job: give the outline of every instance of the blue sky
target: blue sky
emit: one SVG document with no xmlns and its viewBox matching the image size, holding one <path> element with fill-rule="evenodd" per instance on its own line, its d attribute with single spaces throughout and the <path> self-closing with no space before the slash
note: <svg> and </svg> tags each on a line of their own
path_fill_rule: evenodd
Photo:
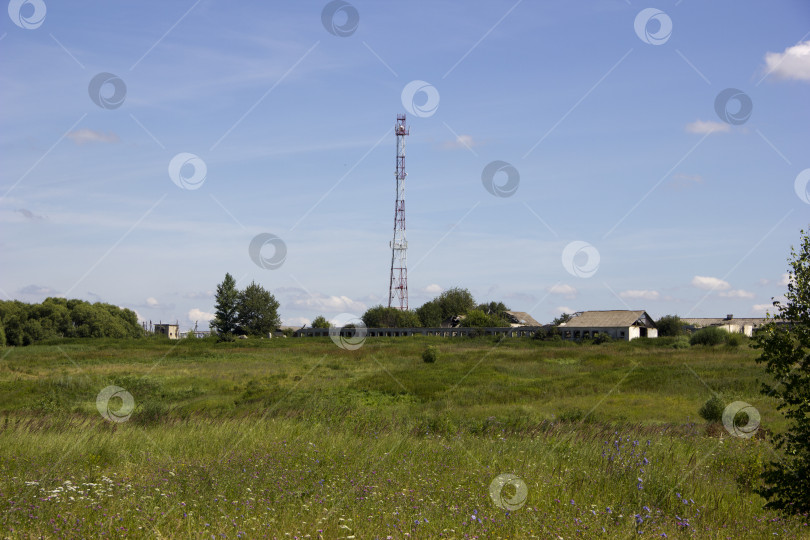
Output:
<svg viewBox="0 0 810 540">
<path fill-rule="evenodd" d="M 285 323 L 302 324 L 319 315 L 357 314 L 387 300 L 394 199 L 395 117 L 408 114 L 406 197 L 410 304 L 413 309 L 450 286 L 468 287 L 479 301 L 499 300 L 546 323 L 562 311 L 644 308 L 655 318 L 668 313 L 693 316 L 762 316 L 771 299 L 784 293 L 788 251 L 810 222 L 807 185 L 810 166 L 810 4 L 804 1 L 551 2 L 242 2 L 237 5 L 216 0 L 126 3 L 13 0 L 2 23 L 0 218 L 0 295 L 31 302 L 59 294 L 134 308 L 142 319 L 206 325 L 214 304 L 212 291 L 228 271 L 244 286 L 254 280 L 277 295 Z M 250 240 L 262 233 L 275 235 L 286 247 L 285 259 L 269 244 L 260 253 L 274 268 L 260 268 L 249 255 Z M 485 187 L 481 172 L 494 160 L 509 164 Z M 197 158 L 169 176 L 170 162 L 184 152 Z"/>
</svg>

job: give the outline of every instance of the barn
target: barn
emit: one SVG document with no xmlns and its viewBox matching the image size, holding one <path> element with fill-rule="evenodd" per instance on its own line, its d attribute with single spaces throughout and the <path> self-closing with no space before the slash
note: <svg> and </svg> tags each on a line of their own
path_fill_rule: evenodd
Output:
<svg viewBox="0 0 810 540">
<path fill-rule="evenodd" d="M 559 330 L 564 340 L 594 339 L 601 334 L 606 334 L 613 339 L 628 341 L 640 337 L 658 338 L 656 324 L 645 310 L 611 310 L 609 311 L 586 311 L 576 313 L 572 319 L 559 325 Z"/>
</svg>

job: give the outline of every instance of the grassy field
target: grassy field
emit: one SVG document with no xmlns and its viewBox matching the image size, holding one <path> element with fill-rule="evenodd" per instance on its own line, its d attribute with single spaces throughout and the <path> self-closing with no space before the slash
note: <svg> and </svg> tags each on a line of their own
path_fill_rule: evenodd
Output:
<svg viewBox="0 0 810 540">
<path fill-rule="evenodd" d="M 676 349 L 668 339 L 592 345 L 513 339 L 371 338 L 357 351 L 342 350 L 328 339 L 249 340 L 218 344 L 208 340 L 158 341 L 75 340 L 4 350 L 0 364 L 0 526 L 8 538 L 46 537 L 375 538 L 733 538 L 810 537 L 807 516 L 788 518 L 762 509 L 764 501 L 752 491 L 763 463 L 776 456 L 765 433 L 785 429 L 773 403 L 758 394 L 763 370 L 754 361 L 758 352 L 745 346 Z M 721 426 L 705 424 L 696 411 L 715 392 L 727 403 L 738 400 L 752 404 L 761 414 L 762 426 L 753 439 L 733 437 Z M 97 407 L 97 395 L 112 384 L 131 394 L 135 407 L 129 416 L 126 402 L 115 396 L 104 411 L 123 421 L 107 421 Z M 421 353 L 427 344 L 436 344 L 441 352 L 435 365 L 422 362 Z M 499 485 L 503 474 L 519 480 Z"/>
</svg>

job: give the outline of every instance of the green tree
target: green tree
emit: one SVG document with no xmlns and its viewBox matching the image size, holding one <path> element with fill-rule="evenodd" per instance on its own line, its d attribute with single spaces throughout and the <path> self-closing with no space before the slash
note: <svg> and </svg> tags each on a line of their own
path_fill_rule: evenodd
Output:
<svg viewBox="0 0 810 540">
<path fill-rule="evenodd" d="M 210 324 L 211 328 L 221 335 L 230 335 L 236 333 L 238 327 L 237 320 L 238 311 L 237 306 L 239 299 L 239 295 L 234 278 L 227 272 L 222 283 L 217 286 L 215 298 L 215 317 Z"/>
<path fill-rule="evenodd" d="M 488 314 L 479 309 L 474 309 L 469 311 L 461 322 L 462 327 L 484 328 L 487 327 L 508 327 L 509 323 L 495 314 Z"/>
<path fill-rule="evenodd" d="M 323 328 L 327 329 L 331 327 L 331 325 L 327 319 L 323 315 L 319 315 L 312 321 L 311 326 L 313 328 Z"/>
<path fill-rule="evenodd" d="M 673 337 L 684 334 L 684 324 L 677 315 L 667 315 L 660 318 L 655 322 L 658 329 L 658 337 L 664 337 L 670 336 Z"/>
<path fill-rule="evenodd" d="M 573 314 L 563 313 L 562 314 L 554 319 L 553 320 L 551 324 L 555 327 L 559 326 L 563 323 L 570 321 L 573 317 Z"/>
<path fill-rule="evenodd" d="M 471 310 L 475 308 L 475 301 L 470 291 L 464 288 L 454 287 L 441 293 L 437 299 L 442 312 L 442 321 L 454 316 L 459 315 L 465 315 Z"/>
<path fill-rule="evenodd" d="M 436 298 L 424 304 L 416 310 L 416 314 L 419 318 L 422 326 L 427 327 L 440 327 L 442 320 L 442 310 Z"/>
<path fill-rule="evenodd" d="M 421 326 L 421 321 L 417 314 L 411 311 L 405 311 L 392 307 L 387 307 L 379 305 L 367 310 L 362 317 L 363 323 L 369 328 L 408 328 Z"/>
<path fill-rule="evenodd" d="M 783 510 L 792 513 L 805 513 L 810 511 L 810 235 L 805 231 L 801 231 L 801 246 L 797 249 L 791 248 L 789 279 L 784 302 L 777 300 L 773 301 L 775 312 L 772 318 L 755 337 L 756 347 L 763 350 L 757 362 L 765 364 L 765 371 L 773 378 L 774 384 L 763 384 L 762 392 L 777 399 L 777 408 L 789 422 L 787 430 L 774 436 L 775 446 L 783 452 L 781 458 L 768 464 L 762 476 L 765 485 L 756 491 L 768 500 L 766 507 Z"/>
<path fill-rule="evenodd" d="M 239 331 L 245 334 L 255 336 L 265 336 L 279 327 L 280 321 L 277 311 L 279 304 L 271 293 L 253 281 L 249 286 L 238 294 L 237 305 L 237 320 Z"/>
<path fill-rule="evenodd" d="M 492 302 L 480 304 L 475 308 L 482 311 L 488 315 L 496 317 L 505 321 L 506 317 L 505 312 L 510 310 L 507 306 L 501 302 L 490 301 Z"/>
</svg>

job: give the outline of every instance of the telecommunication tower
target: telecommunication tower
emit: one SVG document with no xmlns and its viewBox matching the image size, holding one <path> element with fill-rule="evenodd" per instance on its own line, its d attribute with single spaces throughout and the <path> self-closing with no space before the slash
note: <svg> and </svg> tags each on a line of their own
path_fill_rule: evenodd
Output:
<svg viewBox="0 0 810 540">
<path fill-rule="evenodd" d="M 396 145 L 396 167 L 395 171 L 396 187 L 396 196 L 394 220 L 394 230 L 393 239 L 390 244 L 392 250 L 391 269 L 390 274 L 388 307 L 393 307 L 403 310 L 408 310 L 407 268 L 406 264 L 407 244 L 406 235 L 404 190 L 407 173 L 405 171 L 405 136 L 409 135 L 405 114 L 398 114 L 395 125 Z"/>
</svg>

